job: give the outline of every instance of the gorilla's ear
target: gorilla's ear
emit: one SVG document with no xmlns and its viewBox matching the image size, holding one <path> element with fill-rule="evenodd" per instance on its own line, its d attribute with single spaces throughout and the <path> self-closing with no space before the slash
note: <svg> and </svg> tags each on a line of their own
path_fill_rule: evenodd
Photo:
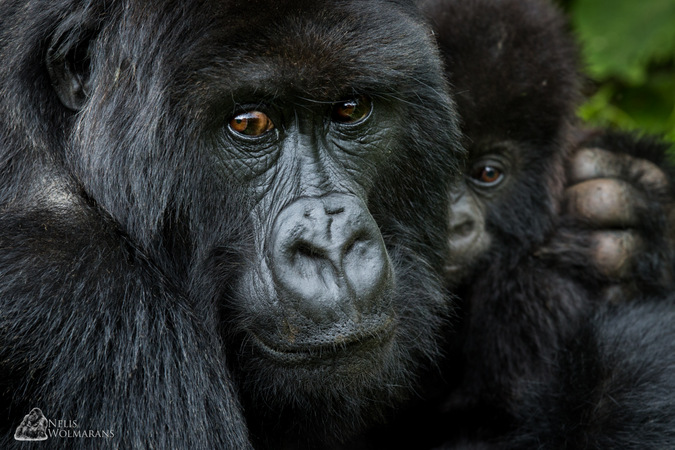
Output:
<svg viewBox="0 0 675 450">
<path fill-rule="evenodd" d="M 72 39 L 59 39 L 53 38 L 46 55 L 46 65 L 52 85 L 62 103 L 68 108 L 74 111 L 80 110 L 87 99 L 90 89 L 91 62 L 90 53 L 90 37 L 79 42 Z"/>
</svg>

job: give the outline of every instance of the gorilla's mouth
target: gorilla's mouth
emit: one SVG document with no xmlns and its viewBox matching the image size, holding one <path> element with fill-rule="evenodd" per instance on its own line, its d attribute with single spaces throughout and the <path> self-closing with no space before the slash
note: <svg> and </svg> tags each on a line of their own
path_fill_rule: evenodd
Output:
<svg viewBox="0 0 675 450">
<path fill-rule="evenodd" d="M 255 347 L 260 350 L 263 355 L 279 363 L 286 364 L 334 364 L 336 360 L 357 358 L 364 359 L 370 359 L 375 354 L 381 353 L 393 342 L 396 328 L 394 318 L 390 317 L 373 326 L 346 334 L 340 334 L 315 337 L 310 341 L 292 344 L 274 339 L 265 339 L 254 333 L 250 333 Z"/>
</svg>

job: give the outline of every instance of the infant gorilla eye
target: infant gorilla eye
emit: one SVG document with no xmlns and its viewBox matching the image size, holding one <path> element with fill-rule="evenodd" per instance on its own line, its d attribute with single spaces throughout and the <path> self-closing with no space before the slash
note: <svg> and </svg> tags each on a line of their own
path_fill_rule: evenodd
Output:
<svg viewBox="0 0 675 450">
<path fill-rule="evenodd" d="M 501 169 L 497 167 L 489 165 L 483 165 L 475 168 L 471 175 L 472 179 L 482 185 L 487 186 L 493 186 L 498 184 L 503 180 L 504 175 Z"/>
<path fill-rule="evenodd" d="M 334 104 L 332 111 L 332 120 L 336 122 L 350 124 L 357 123 L 368 117 L 372 109 L 372 102 L 370 98 L 366 96 L 359 96 L 359 97 Z"/>
<path fill-rule="evenodd" d="M 260 136 L 274 128 L 274 124 L 268 116 L 262 112 L 258 111 L 249 111 L 238 115 L 237 115 L 229 121 L 229 128 L 235 133 L 253 137 Z"/>
</svg>

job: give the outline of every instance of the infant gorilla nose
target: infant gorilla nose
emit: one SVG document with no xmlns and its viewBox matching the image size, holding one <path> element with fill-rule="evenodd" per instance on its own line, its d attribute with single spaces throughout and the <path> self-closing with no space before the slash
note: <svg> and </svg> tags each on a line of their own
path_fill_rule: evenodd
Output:
<svg viewBox="0 0 675 450">
<path fill-rule="evenodd" d="M 318 326 L 327 327 L 342 323 L 359 323 L 388 309 L 387 301 L 393 286 L 392 269 L 379 228 L 363 202 L 355 196 L 336 193 L 320 197 L 302 197 L 282 210 L 276 218 L 270 242 L 269 255 L 273 279 L 281 299 L 286 305 Z"/>
</svg>

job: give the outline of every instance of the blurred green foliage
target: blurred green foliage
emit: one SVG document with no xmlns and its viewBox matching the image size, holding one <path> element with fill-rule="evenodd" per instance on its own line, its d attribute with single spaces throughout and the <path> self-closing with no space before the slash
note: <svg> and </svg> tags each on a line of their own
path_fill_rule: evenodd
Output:
<svg viewBox="0 0 675 450">
<path fill-rule="evenodd" d="M 593 81 L 587 102 L 580 108 L 579 115 L 591 124 L 627 129 L 636 129 L 651 133 L 662 134 L 675 144 L 675 0 L 567 0 L 562 2 L 571 19 L 572 26 L 581 44 L 586 73 Z"/>
</svg>

